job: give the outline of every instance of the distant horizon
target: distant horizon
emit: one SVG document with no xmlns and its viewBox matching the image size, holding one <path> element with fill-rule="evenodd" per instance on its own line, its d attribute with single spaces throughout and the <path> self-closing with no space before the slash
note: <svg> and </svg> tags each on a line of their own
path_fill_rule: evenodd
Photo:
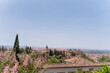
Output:
<svg viewBox="0 0 110 73">
<path fill-rule="evenodd" d="M 48 46 L 50 49 L 75 49 L 79 50 L 77 49 L 86 50 L 96 50 L 105 51 L 109 50 L 110 52 L 110 49 L 98 49 L 86 48 L 69 48 L 57 47 L 50 47 Z M 0 47 L 3 46 L 7 48 L 13 48 L 13 46 L 11 45 L 0 45 Z M 42 47 L 44 46 L 40 47 L 42 46 L 28 46 L 34 48 L 34 49 L 37 48 L 45 48 L 46 46 Z M 26 46 L 20 46 L 20 48 L 23 48 L 29 45 L 24 45 Z"/>
</svg>

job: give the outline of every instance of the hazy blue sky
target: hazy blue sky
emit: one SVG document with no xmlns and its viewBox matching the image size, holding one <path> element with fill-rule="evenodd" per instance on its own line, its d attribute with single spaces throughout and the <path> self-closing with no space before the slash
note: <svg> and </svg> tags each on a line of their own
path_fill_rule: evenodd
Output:
<svg viewBox="0 0 110 73">
<path fill-rule="evenodd" d="M 68 48 L 79 48 L 98 49 L 110 49 L 110 0 L 0 0 L 0 45 L 13 45 L 15 39 L 15 35 L 18 34 L 19 34 L 20 45 L 24 46 L 27 45 L 31 46 L 44 47 L 47 45 L 49 45 L 49 47 Z"/>
</svg>

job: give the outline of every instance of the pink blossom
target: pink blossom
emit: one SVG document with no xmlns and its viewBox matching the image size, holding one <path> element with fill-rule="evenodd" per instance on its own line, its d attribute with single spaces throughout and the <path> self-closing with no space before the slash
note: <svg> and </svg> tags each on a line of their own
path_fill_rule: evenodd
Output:
<svg viewBox="0 0 110 73">
<path fill-rule="evenodd" d="M 42 63 L 41 59 L 39 59 L 36 66 L 39 67 L 41 67 L 41 63 Z"/>
<path fill-rule="evenodd" d="M 9 66 L 6 66 L 4 69 L 4 73 L 8 73 L 9 71 Z"/>
<path fill-rule="evenodd" d="M 27 67 L 28 65 L 28 61 L 26 60 L 24 60 L 23 65 Z"/>
<path fill-rule="evenodd" d="M 30 61 L 31 65 L 33 63 L 33 59 L 31 59 Z"/>
<path fill-rule="evenodd" d="M 17 63 L 18 62 L 15 58 L 15 63 Z"/>
<path fill-rule="evenodd" d="M 42 71 L 37 72 L 40 73 L 42 73 Z"/>
<path fill-rule="evenodd" d="M 15 63 L 19 62 L 16 60 L 16 58 L 15 54 L 13 55 L 14 59 L 13 59 Z"/>
<path fill-rule="evenodd" d="M 17 71 L 19 67 L 18 68 L 18 63 L 15 63 L 15 65 L 12 69 L 12 73 L 17 73 Z"/>
</svg>

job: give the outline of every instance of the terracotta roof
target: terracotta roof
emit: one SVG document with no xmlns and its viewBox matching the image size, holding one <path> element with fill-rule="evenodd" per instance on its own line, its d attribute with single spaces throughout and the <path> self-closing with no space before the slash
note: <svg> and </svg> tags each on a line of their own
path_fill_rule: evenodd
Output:
<svg viewBox="0 0 110 73">
<path fill-rule="evenodd" d="M 47 64 L 43 66 L 44 69 L 48 69 L 59 68 L 73 68 L 86 67 L 102 67 L 103 65 L 103 63 L 96 63 L 98 64 L 88 65 L 83 65 L 85 66 L 80 65 L 68 64 Z M 110 66 L 110 63 L 108 63 L 106 64 Z"/>
<path fill-rule="evenodd" d="M 44 69 L 58 68 L 72 68 L 85 67 L 102 67 L 103 65 L 103 63 L 93 63 L 79 56 L 75 56 L 74 58 L 65 60 L 67 62 L 69 62 L 69 64 L 48 64 L 44 65 Z M 106 64 L 110 66 L 110 63 L 108 63 Z"/>
<path fill-rule="evenodd" d="M 85 66 L 86 65 L 93 65 L 94 63 L 83 58 L 79 56 L 76 56 L 70 59 L 66 59 L 65 61 L 72 64 L 77 65 Z"/>
</svg>

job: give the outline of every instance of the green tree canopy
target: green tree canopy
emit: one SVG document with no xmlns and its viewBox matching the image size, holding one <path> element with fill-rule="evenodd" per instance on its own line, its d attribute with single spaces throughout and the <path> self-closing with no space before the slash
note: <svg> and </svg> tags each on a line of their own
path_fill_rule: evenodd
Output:
<svg viewBox="0 0 110 73">
<path fill-rule="evenodd" d="M 59 59 L 58 59 L 54 56 L 52 56 L 52 58 L 51 56 L 49 60 L 48 58 L 48 64 L 60 64 L 61 63 Z"/>
</svg>

